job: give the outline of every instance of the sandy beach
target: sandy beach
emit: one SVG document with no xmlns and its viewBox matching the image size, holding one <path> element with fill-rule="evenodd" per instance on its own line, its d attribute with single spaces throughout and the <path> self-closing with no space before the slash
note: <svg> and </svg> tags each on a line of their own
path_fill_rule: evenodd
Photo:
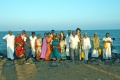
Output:
<svg viewBox="0 0 120 80">
<path fill-rule="evenodd" d="M 88 64 L 87 65 L 84 61 L 72 62 L 68 60 L 64 61 L 58 61 L 60 62 L 54 61 L 44 61 L 42 60 L 36 61 L 32 58 L 28 60 L 30 60 L 30 64 L 26 64 L 24 63 L 24 59 L 16 60 L 14 62 L 12 61 L 3 61 L 1 58 L 0 65 L 0 80 L 120 80 L 120 64 L 119 57 L 111 60 L 102 61 L 98 59 L 99 60 L 93 59 L 89 60 Z M 116 56 L 115 55 L 115 53 L 113 59 L 114 57 L 119 56 L 116 54 Z"/>
</svg>

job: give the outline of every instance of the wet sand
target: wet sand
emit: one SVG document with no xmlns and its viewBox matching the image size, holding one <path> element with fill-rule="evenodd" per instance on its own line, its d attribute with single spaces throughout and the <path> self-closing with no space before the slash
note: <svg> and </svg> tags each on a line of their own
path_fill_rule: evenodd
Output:
<svg viewBox="0 0 120 80">
<path fill-rule="evenodd" d="M 117 58 L 117 60 L 113 62 L 113 60 L 99 61 L 101 60 L 91 59 L 87 65 L 84 61 L 72 62 L 67 60 L 65 61 L 59 61 L 61 62 L 53 61 L 45 61 L 41 60 L 38 62 L 37 63 L 34 59 L 30 59 L 30 63 L 32 64 L 26 64 L 24 63 L 24 59 L 20 59 L 22 60 L 16 60 L 15 62 L 11 61 L 2 61 L 1 59 L 0 66 L 0 80 L 120 80 L 120 62 Z"/>
</svg>

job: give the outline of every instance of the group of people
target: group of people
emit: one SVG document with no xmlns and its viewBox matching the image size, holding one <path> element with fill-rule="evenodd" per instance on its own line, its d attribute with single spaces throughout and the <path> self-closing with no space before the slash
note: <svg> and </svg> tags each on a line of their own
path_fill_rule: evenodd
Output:
<svg viewBox="0 0 120 80">
<path fill-rule="evenodd" d="M 100 41 L 99 36 L 98 38 L 96 31 L 93 36 L 94 37 L 89 38 L 86 32 L 82 37 L 81 33 L 81 29 L 79 28 L 77 28 L 76 31 L 74 31 L 68 30 L 67 36 L 66 34 L 65 36 L 63 31 L 62 30 L 59 34 L 58 32 L 56 35 L 54 30 L 51 30 L 51 33 L 44 33 L 44 38 L 41 38 L 41 36 L 39 33 L 36 38 L 35 33 L 36 32 L 32 32 L 32 35 L 29 37 L 28 33 L 24 30 L 23 29 L 22 34 L 18 33 L 17 36 L 14 36 L 12 33 L 12 31 L 8 31 L 8 34 L 3 37 L 3 41 L 4 39 L 7 43 L 7 58 L 13 60 L 14 60 L 14 52 L 17 58 L 21 58 L 25 56 L 26 60 L 27 60 L 31 57 L 35 58 L 36 59 L 43 59 L 47 61 L 52 60 L 66 60 L 78 61 L 84 59 L 82 60 L 88 61 L 89 50 L 92 48 L 92 52 L 91 57 L 96 57 L 97 59 L 102 52 L 103 59 L 111 59 L 111 48 L 112 40 L 109 33 L 106 33 L 105 38 L 104 36 L 102 43 L 103 41 L 103 47 L 101 52 L 100 49 Z M 84 58 L 83 56 L 84 54 Z"/>
</svg>

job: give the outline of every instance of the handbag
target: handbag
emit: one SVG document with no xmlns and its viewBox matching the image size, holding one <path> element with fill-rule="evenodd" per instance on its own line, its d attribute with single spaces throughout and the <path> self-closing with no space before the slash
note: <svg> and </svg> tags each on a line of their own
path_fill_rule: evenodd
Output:
<svg viewBox="0 0 120 80">
<path fill-rule="evenodd" d="M 98 49 L 98 55 L 101 55 L 102 53 L 101 49 L 99 47 Z"/>
<path fill-rule="evenodd" d="M 105 49 L 107 48 L 107 44 L 105 42 L 103 45 L 104 50 Z"/>
<path fill-rule="evenodd" d="M 83 59 L 84 57 L 84 52 L 83 50 L 80 54 L 80 59 Z"/>
</svg>

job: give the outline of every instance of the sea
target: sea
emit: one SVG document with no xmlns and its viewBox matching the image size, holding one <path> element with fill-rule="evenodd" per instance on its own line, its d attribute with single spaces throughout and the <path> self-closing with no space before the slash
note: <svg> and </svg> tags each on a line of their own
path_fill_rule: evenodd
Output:
<svg viewBox="0 0 120 80">
<path fill-rule="evenodd" d="M 102 46 L 103 44 L 102 39 L 105 37 L 106 33 L 110 33 L 110 37 L 113 39 L 114 38 L 112 45 L 112 51 L 113 53 L 117 53 L 120 54 L 120 30 L 82 30 L 81 33 L 83 36 L 85 32 L 87 33 L 89 38 L 93 36 L 95 31 L 96 33 L 97 31 L 98 37 L 99 37 L 101 42 L 100 43 L 100 47 L 102 50 Z M 0 52 L 2 52 L 6 51 L 6 42 L 4 42 L 2 38 L 7 34 L 8 34 L 8 31 L 0 31 Z M 44 31 L 28 31 L 26 32 L 30 35 L 28 36 L 31 36 L 31 32 L 35 32 L 36 36 L 38 35 L 36 34 L 40 34 L 43 39 L 43 37 L 45 32 L 52 32 L 48 30 Z M 67 34 L 67 30 L 59 30 L 55 30 L 55 33 L 61 33 L 59 32 L 63 31 L 66 36 Z M 12 31 L 13 35 L 15 35 L 16 36 L 18 32 L 21 33 L 23 32 L 21 31 Z"/>
</svg>

